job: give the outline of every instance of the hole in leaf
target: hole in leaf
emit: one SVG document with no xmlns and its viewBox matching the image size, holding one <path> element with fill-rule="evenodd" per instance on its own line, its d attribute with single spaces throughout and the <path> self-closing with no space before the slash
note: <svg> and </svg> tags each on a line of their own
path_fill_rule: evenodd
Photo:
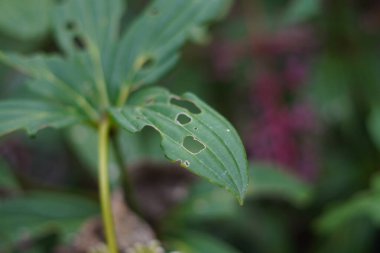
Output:
<svg viewBox="0 0 380 253">
<path fill-rule="evenodd" d="M 76 27 L 75 23 L 72 21 L 68 21 L 66 24 L 66 29 L 70 31 L 74 30 Z"/>
<path fill-rule="evenodd" d="M 198 129 L 198 127 L 194 127 L 194 130 L 197 131 Z"/>
<path fill-rule="evenodd" d="M 182 164 L 182 160 L 178 159 L 180 160 L 176 160 L 174 163 L 179 166 L 183 165 Z"/>
<path fill-rule="evenodd" d="M 73 42 L 74 46 L 78 49 L 83 50 L 86 48 L 86 44 L 84 38 L 79 35 L 75 35 L 73 38 Z"/>
<path fill-rule="evenodd" d="M 187 160 L 183 161 L 179 159 L 174 162 L 174 163 L 179 166 L 182 167 L 188 168 L 190 166 L 190 162 Z"/>
<path fill-rule="evenodd" d="M 146 104 L 149 105 L 154 103 L 155 101 L 155 99 L 153 98 L 150 98 L 146 99 Z"/>
<path fill-rule="evenodd" d="M 203 145 L 200 141 L 196 140 L 193 136 L 186 136 L 183 142 L 183 146 L 190 152 L 194 154 L 198 154 L 199 153 L 203 150 L 205 149 L 205 145 Z"/>
<path fill-rule="evenodd" d="M 173 97 L 170 101 L 171 104 L 181 107 L 188 110 L 189 111 L 194 114 L 200 114 L 202 112 L 194 103 L 187 100 L 180 99 L 174 98 Z"/>
<path fill-rule="evenodd" d="M 183 113 L 181 113 L 177 115 L 176 118 L 176 122 L 177 122 L 182 125 L 184 125 L 190 123 L 192 119 L 187 115 Z"/>
<path fill-rule="evenodd" d="M 159 11 L 157 8 L 153 7 L 150 11 L 150 13 L 152 16 L 156 16 L 159 15 L 160 12 Z"/>
<path fill-rule="evenodd" d="M 141 66 L 142 69 L 148 68 L 152 66 L 154 62 L 153 58 L 150 57 L 146 59 L 145 60 Z"/>
<path fill-rule="evenodd" d="M 135 69 L 139 70 L 142 69 L 146 69 L 152 67 L 154 64 L 154 58 L 150 56 L 141 56 L 136 60 L 135 65 Z"/>
</svg>

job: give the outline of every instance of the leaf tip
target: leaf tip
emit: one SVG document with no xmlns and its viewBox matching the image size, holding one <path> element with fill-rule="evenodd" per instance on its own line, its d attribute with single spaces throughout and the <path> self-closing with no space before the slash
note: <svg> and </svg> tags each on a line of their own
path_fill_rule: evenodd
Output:
<svg viewBox="0 0 380 253">
<path fill-rule="evenodd" d="M 237 197 L 238 202 L 240 206 L 243 206 L 244 204 L 246 192 L 244 191 L 245 192 L 241 192 Z"/>
</svg>

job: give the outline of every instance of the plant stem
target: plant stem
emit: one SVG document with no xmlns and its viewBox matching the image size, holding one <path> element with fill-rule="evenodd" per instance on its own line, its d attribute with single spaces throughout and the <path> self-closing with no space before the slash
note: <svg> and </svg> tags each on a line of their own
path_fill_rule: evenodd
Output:
<svg viewBox="0 0 380 253">
<path fill-rule="evenodd" d="M 103 69 L 101 60 L 101 56 L 98 48 L 90 41 L 89 40 L 88 45 L 91 59 L 92 59 L 95 69 L 94 76 L 95 74 L 95 82 L 99 93 L 100 99 L 104 108 L 103 109 L 107 108 L 110 104 L 108 96 L 108 91 L 107 86 L 105 81 L 105 77 Z"/>
<path fill-rule="evenodd" d="M 104 230 L 105 235 L 108 247 L 108 253 L 118 253 L 118 249 L 113 217 L 112 210 L 110 194 L 109 175 L 108 167 L 109 143 L 110 124 L 108 118 L 106 118 L 100 123 L 99 130 L 99 178 L 100 198 Z"/>
<path fill-rule="evenodd" d="M 117 102 L 117 106 L 120 107 L 124 106 L 124 105 L 126 102 L 130 93 L 131 87 L 133 86 L 124 84 L 121 88 L 119 93 L 119 97 Z"/>
</svg>

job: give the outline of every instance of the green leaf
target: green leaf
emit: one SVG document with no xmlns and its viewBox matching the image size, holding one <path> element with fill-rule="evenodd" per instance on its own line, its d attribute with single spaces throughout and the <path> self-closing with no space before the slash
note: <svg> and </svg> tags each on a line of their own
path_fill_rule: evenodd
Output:
<svg viewBox="0 0 380 253">
<path fill-rule="evenodd" d="M 97 112 L 103 104 L 101 102 L 106 100 L 107 94 L 104 72 L 107 66 L 111 66 L 110 62 L 113 57 L 113 50 L 120 31 L 119 24 L 124 9 L 122 0 L 69 0 L 57 5 L 54 12 L 54 31 L 60 45 L 66 53 L 64 58 L 58 55 L 48 56 L 39 55 L 30 57 L 25 57 L 13 54 L 0 54 L 0 59 L 29 76 L 32 80 L 29 84 L 32 90 L 46 98 L 76 107 L 80 113 L 95 121 L 99 117 Z"/>
<path fill-rule="evenodd" d="M 111 76 L 110 83 L 113 93 L 118 92 L 120 85 L 138 85 L 150 83 L 155 81 L 159 78 L 174 65 L 178 58 L 178 49 L 190 38 L 194 35 L 198 35 L 200 30 L 204 30 L 205 23 L 209 22 L 219 17 L 225 13 L 231 3 L 231 0 L 210 0 L 206 1 L 200 0 L 156 0 L 151 3 L 142 14 L 129 28 L 122 38 L 117 49 L 115 61 L 112 67 L 113 72 Z"/>
<path fill-rule="evenodd" d="M 34 135 L 40 130 L 47 127 L 60 128 L 79 122 L 83 119 L 79 116 L 73 108 L 56 105 L 42 101 L 29 100 L 23 99 L 16 100 L 0 101 L 0 136 L 14 131 L 23 129 L 27 131 L 28 134 Z"/>
<path fill-rule="evenodd" d="M 372 180 L 371 183 L 371 189 L 373 192 L 380 193 L 380 175 L 378 174 L 376 174 Z"/>
<path fill-rule="evenodd" d="M 84 66 L 82 65 L 80 56 L 74 56 L 69 59 L 65 59 L 57 55 L 43 56 L 45 55 L 35 55 L 27 57 L 16 54 L 8 54 L 0 52 L 0 60 L 13 67 L 29 77 L 29 88 L 36 94 L 54 102 L 60 102 L 77 108 L 79 112 L 90 117 L 96 117 L 96 112 L 94 108 L 97 103 L 97 95 L 94 91 L 94 84 L 90 77 L 85 74 L 86 72 Z"/>
<path fill-rule="evenodd" d="M 204 233 L 193 231 L 189 232 L 184 232 L 180 233 L 177 239 L 172 239 L 169 243 L 172 247 L 182 253 L 198 253 L 202 252 L 233 253 L 238 253 L 238 251 L 231 246 L 220 240 L 214 237 Z"/>
<path fill-rule="evenodd" d="M 199 32 L 204 30 L 205 23 L 214 19 L 227 10 L 230 0 L 216 0 L 202 1 L 198 0 L 154 1 L 119 39 L 122 14 L 125 8 L 122 0 L 67 0 L 57 5 L 53 14 L 54 33 L 66 56 L 37 56 L 29 57 L 0 53 L 0 59 L 16 68 L 31 77 L 30 87 L 40 95 L 75 107 L 94 122 L 99 118 L 99 111 L 103 111 L 110 103 L 123 104 L 130 84 L 137 85 L 155 80 L 160 77 L 167 69 L 173 65 L 177 57 L 179 47 L 191 36 L 199 37 Z"/>
<path fill-rule="evenodd" d="M 238 210 L 236 203 L 232 195 L 225 195 L 222 189 L 213 187 L 204 181 L 200 181 L 190 188 L 190 191 L 186 200 L 181 203 L 181 205 L 177 207 L 168 219 L 168 223 L 174 223 L 174 232 L 177 227 L 176 224 L 188 224 L 203 223 L 212 220 L 217 221 L 228 218 L 234 218 Z"/>
<path fill-rule="evenodd" d="M 62 122 L 72 122 L 73 114 L 80 114 L 83 119 L 96 124 L 104 110 L 112 103 L 122 105 L 129 93 L 129 84 L 137 85 L 158 79 L 175 61 L 179 47 L 191 36 L 199 37 L 199 32 L 204 30 L 205 24 L 225 12 L 231 0 L 179 0 L 173 1 L 159 0 L 153 1 L 141 17 L 137 19 L 123 36 L 119 38 L 121 17 L 124 10 L 123 0 L 67 0 L 57 5 L 54 14 L 54 31 L 60 45 L 65 53 L 65 57 L 59 55 L 47 56 L 40 55 L 29 57 L 24 57 L 19 55 L 0 53 L 0 60 L 16 68 L 30 77 L 29 87 L 40 97 L 71 108 L 72 112 L 69 116 L 62 112 Z M 42 127 L 47 126 L 39 113 L 36 122 L 29 121 L 37 118 L 19 119 L 15 123 L 6 121 L 3 133 L 24 128 L 33 133 Z M 54 113 L 54 122 L 58 120 L 58 113 Z M 56 111 L 57 106 L 52 104 L 52 110 Z M 26 115 L 19 110 L 17 115 Z M 32 115 L 37 114 L 34 110 Z M 64 126 L 69 124 L 58 124 Z"/>
<path fill-rule="evenodd" d="M 321 1 L 319 0 L 292 0 L 289 5 L 285 12 L 283 17 L 282 24 L 291 25 L 304 22 L 311 18 L 315 17 L 321 10 Z"/>
<path fill-rule="evenodd" d="M 151 242 L 144 245 L 139 243 L 138 243 L 131 248 L 128 252 L 133 253 L 163 253 L 164 251 L 158 241 L 151 241 Z"/>
<path fill-rule="evenodd" d="M 350 95 L 350 87 L 352 84 L 352 79 L 349 74 L 353 72 L 350 66 L 350 60 L 344 59 L 336 55 L 330 54 L 323 54 L 316 63 L 314 68 L 315 70 L 312 77 L 312 84 L 308 91 L 315 104 L 315 108 L 318 108 L 321 115 L 325 120 L 333 123 L 347 121 L 353 117 L 354 107 L 352 99 Z"/>
<path fill-rule="evenodd" d="M 19 189 L 20 187 L 17 180 L 11 171 L 11 170 L 0 158 L 0 188 L 12 189 Z"/>
<path fill-rule="evenodd" d="M 323 216 L 319 218 L 317 224 L 317 228 L 320 232 L 325 233 L 329 233 L 333 231 L 341 226 L 350 222 L 355 218 L 362 217 L 369 217 L 378 227 L 380 224 L 380 205 L 378 201 L 380 194 L 363 194 L 357 196 L 353 198 L 349 201 L 345 203 L 331 207 Z"/>
<path fill-rule="evenodd" d="M 225 188 L 232 193 L 242 202 L 248 186 L 247 161 L 243 145 L 236 131 L 229 122 L 190 92 L 180 96 L 173 95 L 163 88 L 149 88 L 133 93 L 126 106 L 121 109 L 117 108 L 111 109 L 111 115 L 120 126 L 131 132 L 139 132 L 146 126 L 152 127 L 159 132 L 162 138 L 161 145 L 168 159 L 179 162 L 184 167 L 216 184 Z"/>
<path fill-rule="evenodd" d="M 117 42 L 119 38 L 121 17 L 125 8 L 122 0 L 69 0 L 58 6 L 55 12 L 54 19 L 54 23 L 55 33 L 60 45 L 69 57 L 73 57 L 80 55 L 81 64 L 84 68 L 82 72 L 89 76 L 90 81 L 94 83 L 95 87 L 100 98 L 100 102 L 108 104 L 109 82 L 109 77 L 112 72 L 116 46 Z"/>
<path fill-rule="evenodd" d="M 98 207 L 96 202 L 93 202 L 85 198 L 68 194 L 56 193 L 34 192 L 22 197 L 1 200 L 0 209 L 0 238 L 2 237 L 12 241 L 18 240 L 23 234 L 27 233 L 34 236 L 52 229 L 60 231 L 66 236 L 76 231 L 85 219 L 98 214 Z"/>
<path fill-rule="evenodd" d="M 378 200 L 380 199 L 380 192 L 379 188 L 380 182 L 380 176 L 376 175 L 372 180 L 371 189 L 368 191 L 361 192 L 353 197 L 349 200 L 342 203 L 332 206 L 318 219 L 316 223 L 316 227 L 320 233 L 329 233 L 341 227 L 342 226 L 351 222 L 356 218 L 366 217 L 370 219 L 375 226 L 380 226 L 380 204 Z"/>
<path fill-rule="evenodd" d="M 54 25 L 56 36 L 63 50 L 69 55 L 75 54 L 83 50 L 78 40 L 82 40 L 83 44 L 82 46 L 86 48 L 93 47 L 102 58 L 110 56 L 112 55 L 108 55 L 114 46 L 118 38 L 120 30 L 120 21 L 125 8 L 122 0 L 68 0 L 57 6 L 54 13 Z"/>
<path fill-rule="evenodd" d="M 312 187 L 308 184 L 280 168 L 268 164 L 252 163 L 249 167 L 249 174 L 251 179 L 251 183 L 246 194 L 246 199 L 279 199 L 287 201 L 298 207 L 303 207 L 310 202 L 312 195 Z M 226 219 L 229 218 L 235 219 L 238 214 L 239 209 L 235 204 L 232 196 L 224 196 L 222 189 L 215 188 L 203 181 L 201 181 L 191 187 L 188 196 L 181 206 L 177 207 L 169 218 L 170 222 L 183 224 L 185 221 L 187 224 L 202 223 L 205 221 Z"/>
<path fill-rule="evenodd" d="M 372 110 L 369 116 L 368 120 L 367 125 L 369 132 L 371 135 L 372 139 L 377 146 L 377 147 L 380 151 L 380 108 L 379 106 L 375 106 Z"/>
<path fill-rule="evenodd" d="M 289 201 L 297 205 L 304 205 L 308 203 L 311 199 L 312 189 L 310 185 L 302 181 L 295 176 L 289 173 L 278 167 L 272 165 L 259 163 L 253 163 L 250 167 L 250 178 L 252 178 L 252 183 L 248 189 L 247 196 L 254 198 L 263 197 L 270 197 L 281 198 Z"/>
<path fill-rule="evenodd" d="M 204 24 L 226 12 L 231 2 L 230 0 L 211 0 L 207 1 L 191 0 L 178 0 L 174 1 L 158 0 L 154 1 L 147 7 L 145 12 L 127 29 L 119 40 L 120 22 L 124 8 L 122 0 L 69 0 L 57 7 L 54 17 L 54 24 L 55 32 L 61 47 L 69 56 L 81 54 L 82 58 L 82 64 L 86 66 L 87 74 L 94 74 L 94 80 L 99 90 L 101 86 L 104 93 L 109 93 L 110 100 L 116 102 L 123 98 L 124 90 L 130 85 L 139 85 L 143 83 L 153 82 L 163 75 L 177 61 L 179 48 L 189 38 L 193 36 L 199 37 L 199 31 L 204 30 Z"/>
<path fill-rule="evenodd" d="M 53 4 L 52 0 L 2 0 L 0 3 L 0 28 L 1 32 L 10 37 L 16 39 L 25 41 L 30 40 L 40 39 L 47 34 L 50 24 L 50 14 Z"/>
</svg>

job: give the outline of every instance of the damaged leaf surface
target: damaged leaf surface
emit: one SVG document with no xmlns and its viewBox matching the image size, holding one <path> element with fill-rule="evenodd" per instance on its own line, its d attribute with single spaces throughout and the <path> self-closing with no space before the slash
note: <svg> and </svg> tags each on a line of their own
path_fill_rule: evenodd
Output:
<svg viewBox="0 0 380 253">
<path fill-rule="evenodd" d="M 187 93 L 182 96 L 177 96 L 170 94 L 167 90 L 160 88 L 148 88 L 133 94 L 126 106 L 120 109 L 116 108 L 111 109 L 111 114 L 117 123 L 130 132 L 137 132 L 142 130 L 146 126 L 152 127 L 158 131 L 163 139 L 161 144 L 167 158 L 175 162 L 178 161 L 184 167 L 218 185 L 225 188 L 236 196 L 240 202 L 242 202 L 248 183 L 246 154 L 240 139 L 235 130 L 229 122 L 193 94 Z M 184 122 L 177 118 L 181 115 L 186 117 Z M 187 103 L 192 104 L 193 108 L 185 105 Z M 194 111 L 194 107 L 198 109 Z"/>
</svg>

